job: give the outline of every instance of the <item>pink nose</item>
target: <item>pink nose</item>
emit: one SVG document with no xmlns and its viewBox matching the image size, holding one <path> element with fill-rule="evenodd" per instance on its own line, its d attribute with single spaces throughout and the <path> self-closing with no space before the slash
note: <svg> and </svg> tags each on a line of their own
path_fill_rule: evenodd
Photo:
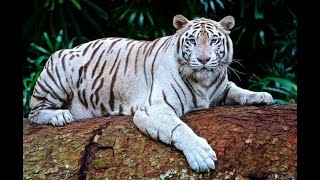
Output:
<svg viewBox="0 0 320 180">
<path fill-rule="evenodd" d="M 207 57 L 203 58 L 197 58 L 199 62 L 203 63 L 201 64 L 206 64 L 210 59 L 210 57 Z"/>
</svg>

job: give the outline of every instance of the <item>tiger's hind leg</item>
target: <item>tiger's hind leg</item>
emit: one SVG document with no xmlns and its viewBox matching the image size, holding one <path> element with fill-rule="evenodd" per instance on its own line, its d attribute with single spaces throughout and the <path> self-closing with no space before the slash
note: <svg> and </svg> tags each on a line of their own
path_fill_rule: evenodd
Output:
<svg viewBox="0 0 320 180">
<path fill-rule="evenodd" d="M 50 58 L 45 67 L 43 71 L 40 75 L 35 86 L 30 102 L 30 106 L 31 110 L 29 114 L 29 120 L 37 124 L 50 124 L 56 126 L 62 126 L 73 121 L 74 119 L 71 113 L 68 109 L 70 103 L 73 98 L 73 94 L 71 89 L 70 89 L 66 78 L 61 78 L 63 74 L 59 75 L 59 71 L 61 68 L 61 64 L 56 63 L 52 63 L 53 59 Z"/>
<path fill-rule="evenodd" d="M 61 99 L 59 100 L 58 98 L 54 97 L 50 94 L 50 92 L 44 97 L 42 97 L 35 92 L 34 92 L 31 98 L 30 103 L 31 110 L 29 114 L 29 120 L 33 122 L 39 124 L 50 124 L 56 126 L 62 126 L 73 121 L 74 119 L 72 115 L 68 109 L 67 110 L 66 102 L 68 101 Z M 36 85 L 35 90 L 36 92 L 37 86 L 37 85 Z"/>
</svg>

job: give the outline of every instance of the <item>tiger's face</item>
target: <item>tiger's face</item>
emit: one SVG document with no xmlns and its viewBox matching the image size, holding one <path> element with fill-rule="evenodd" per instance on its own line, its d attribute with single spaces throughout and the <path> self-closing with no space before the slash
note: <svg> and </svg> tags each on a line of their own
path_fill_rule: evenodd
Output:
<svg viewBox="0 0 320 180">
<path fill-rule="evenodd" d="M 230 30 L 234 25 L 234 18 L 230 16 L 225 17 L 219 22 L 214 21 L 209 19 L 202 18 L 190 21 L 180 15 L 176 15 L 173 23 L 177 30 L 178 35 L 180 35 L 178 42 L 178 56 L 180 67 L 180 72 L 182 76 L 187 76 L 192 75 L 195 79 L 200 80 L 204 80 L 208 78 L 213 76 L 231 63 L 233 53 L 232 42 L 229 36 Z"/>
</svg>

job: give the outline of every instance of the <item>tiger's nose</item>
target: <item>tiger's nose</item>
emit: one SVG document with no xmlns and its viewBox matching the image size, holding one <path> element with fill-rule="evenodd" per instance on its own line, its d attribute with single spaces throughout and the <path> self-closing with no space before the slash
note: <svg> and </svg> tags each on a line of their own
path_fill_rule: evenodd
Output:
<svg viewBox="0 0 320 180">
<path fill-rule="evenodd" d="M 202 58 L 197 58 L 199 62 L 203 63 L 201 64 L 206 64 L 210 59 L 210 57 L 203 57 L 205 58 L 200 57 Z"/>
</svg>

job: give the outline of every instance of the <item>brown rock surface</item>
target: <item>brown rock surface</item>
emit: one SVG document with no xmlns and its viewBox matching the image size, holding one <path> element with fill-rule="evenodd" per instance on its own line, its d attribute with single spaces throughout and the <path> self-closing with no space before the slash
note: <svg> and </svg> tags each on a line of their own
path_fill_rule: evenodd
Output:
<svg viewBox="0 0 320 180">
<path fill-rule="evenodd" d="M 258 178 L 265 179 L 296 179 L 297 157 L 296 147 L 297 143 L 297 114 L 295 103 L 285 105 L 261 106 L 220 106 L 209 109 L 189 113 L 182 118 L 198 135 L 204 137 L 213 148 L 218 158 L 216 169 L 208 173 L 199 174 L 191 170 L 182 152 L 173 147 L 150 139 L 139 131 L 132 122 L 132 116 L 120 116 L 96 118 L 72 123 L 63 127 L 55 127 L 47 125 L 34 125 L 24 118 L 23 127 L 23 173 L 24 179 L 133 179 L 244 179 L 254 179 Z"/>
</svg>

